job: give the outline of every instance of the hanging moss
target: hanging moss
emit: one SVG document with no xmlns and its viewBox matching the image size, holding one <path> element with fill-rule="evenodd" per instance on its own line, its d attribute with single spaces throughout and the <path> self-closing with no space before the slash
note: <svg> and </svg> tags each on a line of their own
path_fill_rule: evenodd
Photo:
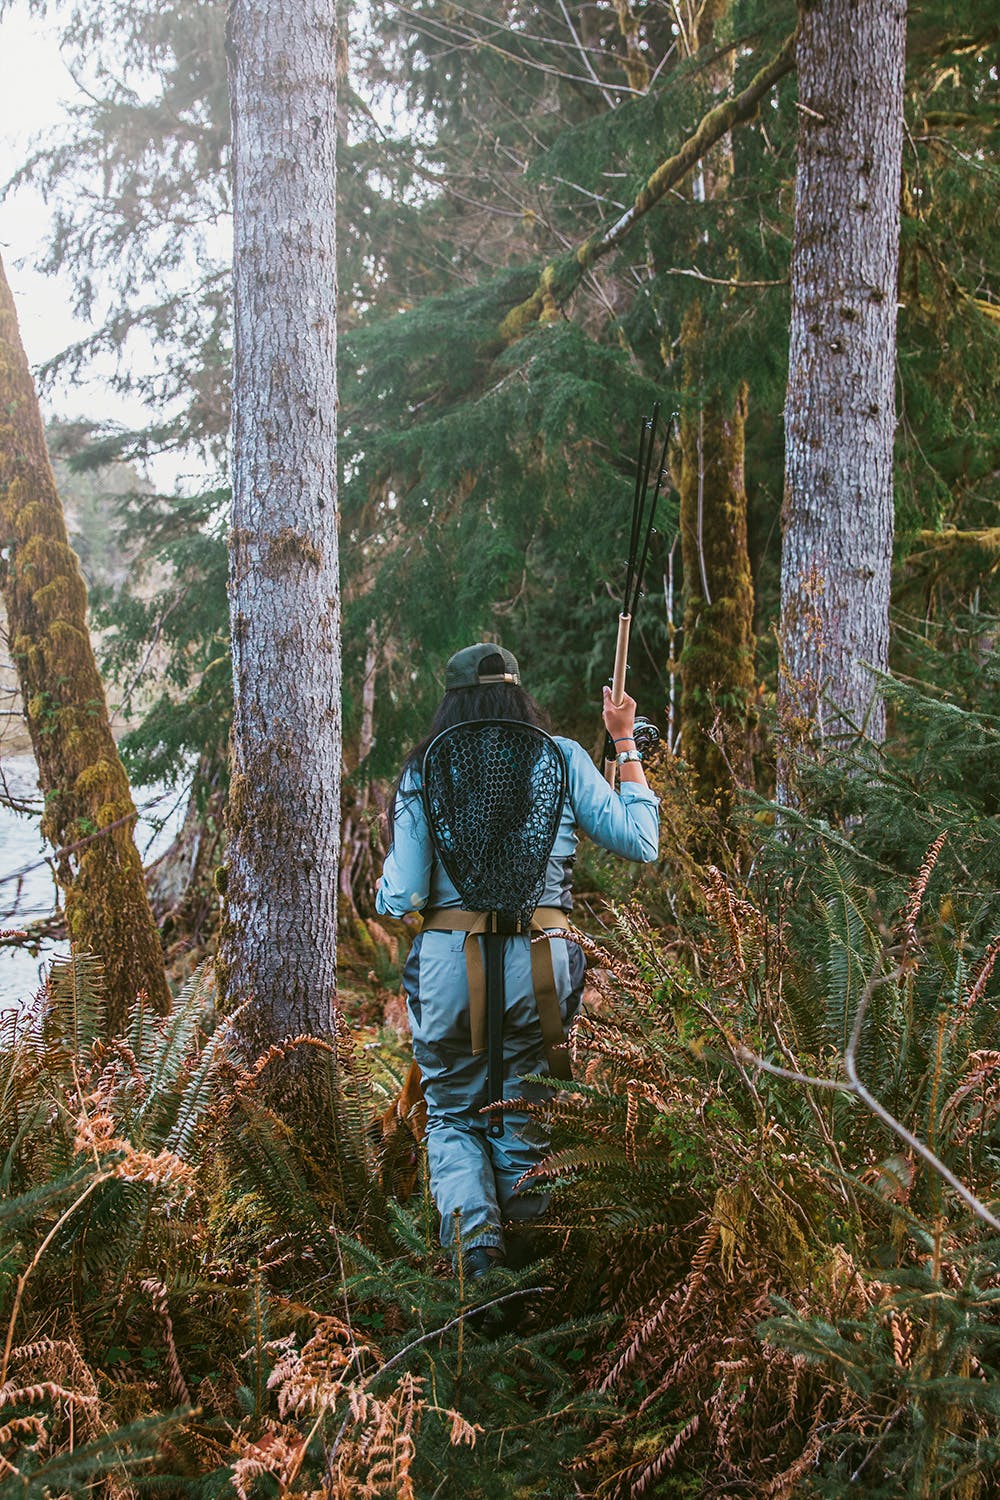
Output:
<svg viewBox="0 0 1000 1500">
<path fill-rule="evenodd" d="M 753 616 L 754 596 L 747 538 L 747 501 L 744 472 L 745 386 L 733 398 L 718 390 L 705 392 L 700 379 L 704 327 L 700 303 L 692 303 L 681 328 L 688 402 L 681 418 L 682 472 L 680 491 L 681 542 L 685 585 L 684 643 L 681 655 L 681 742 L 683 755 L 693 768 L 698 798 L 727 818 L 733 804 L 736 783 L 750 781 L 750 735 L 755 684 Z"/>
<path fill-rule="evenodd" d="M 110 728 L 106 703 L 88 632 L 86 586 L 69 542 L 47 450 L 36 393 L 18 331 L 14 303 L 0 263 L 0 545 L 8 552 L 1 580 L 14 658 L 45 803 L 41 829 L 56 851 L 56 874 L 64 895 L 67 927 L 74 949 L 96 953 L 103 961 L 108 990 L 107 1025 L 117 1031 L 140 989 L 159 1012 L 167 1011 L 169 998 L 160 945 L 146 894 L 141 861 L 134 840 L 136 811 Z"/>
</svg>

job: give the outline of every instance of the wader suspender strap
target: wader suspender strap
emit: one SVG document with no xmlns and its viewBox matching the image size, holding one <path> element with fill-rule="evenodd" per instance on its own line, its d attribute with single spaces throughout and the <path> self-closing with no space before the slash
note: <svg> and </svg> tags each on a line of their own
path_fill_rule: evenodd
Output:
<svg viewBox="0 0 1000 1500">
<path fill-rule="evenodd" d="M 517 720 L 474 720 L 450 726 L 431 741 L 422 758 L 421 793 L 435 854 L 458 892 L 462 909 L 438 908 L 427 915 L 424 926 L 464 931 L 473 1053 L 486 1052 L 490 1109 L 488 1134 L 502 1135 L 504 995 L 504 938 L 545 930 L 538 911 L 552 914 L 552 926 L 568 926 L 565 911 L 538 907 L 565 804 L 568 772 L 565 757 L 555 741 L 540 728 Z M 563 1039 L 548 941 L 532 944 L 532 979 L 547 1051 Z M 549 1055 L 550 1070 L 557 1076 L 566 1076 L 567 1059 L 553 1050 Z M 547 965 L 535 957 L 536 948 L 545 950 Z"/>
<path fill-rule="evenodd" d="M 503 1041 L 505 1006 L 504 937 L 494 931 L 487 931 L 483 938 L 486 968 L 486 998 L 487 1091 L 490 1102 L 499 1101 L 503 1096 Z M 503 1134 L 503 1121 L 499 1110 L 492 1110 L 488 1121 L 488 1135 L 496 1137 Z M 470 1022 L 471 1018 L 471 997 L 470 993 Z"/>
<path fill-rule="evenodd" d="M 487 1050 L 490 1030 L 487 1012 L 487 994 L 497 993 L 500 997 L 499 1022 L 492 1030 L 499 1035 L 496 1078 L 490 1065 L 493 1048 L 487 1053 L 488 1083 L 491 1101 L 502 1097 L 502 1028 L 504 1012 L 503 967 L 502 959 L 503 937 L 490 932 L 490 914 L 451 908 L 435 908 L 424 913 L 423 930 L 465 931 L 467 937 L 464 946 L 469 994 L 472 1053 L 477 1056 Z M 562 1045 L 564 1037 L 550 945 L 546 929 L 568 930 L 570 925 L 566 912 L 560 908 L 538 907 L 531 916 L 530 931 L 533 936 L 530 950 L 532 981 L 549 1071 L 556 1078 L 568 1080 L 572 1077 L 570 1060 Z M 499 983 L 489 983 L 480 943 L 467 941 L 472 935 L 483 935 L 486 952 L 486 966 L 490 964 L 491 951 L 499 954 Z"/>
</svg>

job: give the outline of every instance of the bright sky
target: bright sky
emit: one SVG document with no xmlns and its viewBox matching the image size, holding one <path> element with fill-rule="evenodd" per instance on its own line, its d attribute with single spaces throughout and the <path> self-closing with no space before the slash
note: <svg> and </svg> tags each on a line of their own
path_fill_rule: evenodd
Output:
<svg viewBox="0 0 1000 1500">
<path fill-rule="evenodd" d="M 23 4 L 15 7 L 0 22 L 0 180 L 6 181 L 22 162 L 36 137 L 61 119 L 76 90 L 60 56 L 52 22 L 28 16 Z M 0 202 L 0 241 L 6 272 L 17 302 L 22 336 L 33 365 L 41 362 L 88 330 L 71 315 L 69 285 L 34 273 L 31 264 L 49 220 L 49 211 L 37 193 L 24 190 Z"/>
<path fill-rule="evenodd" d="M 63 120 L 78 91 L 60 56 L 56 25 L 49 19 L 29 15 L 24 0 L 16 0 L 0 22 L 0 186 L 20 167 L 32 147 Z M 92 330 L 73 315 L 69 278 L 43 276 L 34 270 L 50 220 L 50 209 L 34 190 L 22 189 L 0 201 L 0 251 L 16 303 L 22 338 L 34 368 Z M 60 385 L 41 397 L 46 414 L 108 419 L 130 426 L 144 424 L 150 414 L 140 401 L 112 393 L 98 374 L 85 385 Z M 159 487 L 172 490 L 178 481 L 183 485 L 192 463 L 167 456 L 148 465 L 149 478 Z"/>
</svg>

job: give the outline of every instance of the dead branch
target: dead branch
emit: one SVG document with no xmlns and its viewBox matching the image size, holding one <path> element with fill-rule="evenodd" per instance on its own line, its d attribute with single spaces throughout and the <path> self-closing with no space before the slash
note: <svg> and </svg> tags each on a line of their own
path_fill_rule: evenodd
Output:
<svg viewBox="0 0 1000 1500">
<path fill-rule="evenodd" d="M 857 1069 L 857 1051 L 862 1033 L 867 1008 L 876 989 L 899 978 L 896 966 L 889 973 L 881 972 L 887 953 L 883 951 L 859 1001 L 851 1035 L 843 1057 L 845 1079 L 821 1078 L 778 1066 L 765 1060 L 744 1046 L 737 1046 L 736 1051 L 746 1063 L 773 1076 L 812 1087 L 841 1091 L 855 1096 L 940 1177 L 946 1182 L 980 1220 L 1000 1234 L 1000 1221 L 931 1149 L 898 1120 L 875 1098 L 861 1081 Z"/>
</svg>

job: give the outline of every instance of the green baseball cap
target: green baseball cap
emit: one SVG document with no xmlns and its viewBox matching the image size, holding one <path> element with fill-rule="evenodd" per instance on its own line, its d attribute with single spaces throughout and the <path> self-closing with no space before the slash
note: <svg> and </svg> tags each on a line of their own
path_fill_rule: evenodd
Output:
<svg viewBox="0 0 1000 1500">
<path fill-rule="evenodd" d="M 447 662 L 445 672 L 445 690 L 503 683 L 520 685 L 519 665 L 512 653 L 495 644 L 478 643 L 454 654 Z"/>
</svg>

